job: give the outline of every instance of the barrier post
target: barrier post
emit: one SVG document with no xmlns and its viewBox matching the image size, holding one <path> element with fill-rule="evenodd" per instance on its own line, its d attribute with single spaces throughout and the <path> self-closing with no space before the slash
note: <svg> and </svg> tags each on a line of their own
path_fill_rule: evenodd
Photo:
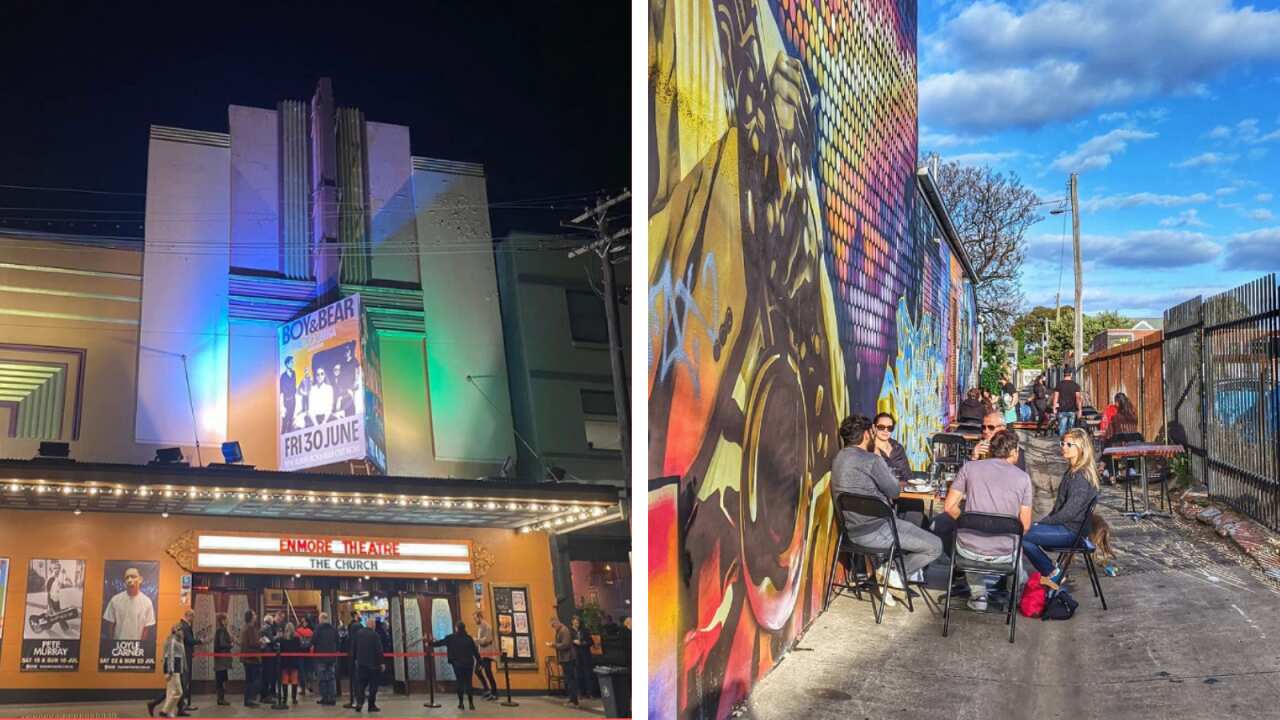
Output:
<svg viewBox="0 0 1280 720">
<path fill-rule="evenodd" d="M 504 651 L 501 656 L 503 664 L 504 681 L 506 685 L 506 691 L 507 697 L 506 701 L 500 703 L 501 706 L 510 707 L 515 707 L 519 705 L 512 700 L 509 672 L 509 659 Z"/>
<path fill-rule="evenodd" d="M 425 708 L 439 708 L 443 706 L 435 702 L 435 693 L 434 652 L 426 649 L 431 646 L 424 642 L 424 649 L 425 653 L 424 658 L 425 667 L 428 681 L 429 697 L 429 701 L 423 704 Z"/>
</svg>

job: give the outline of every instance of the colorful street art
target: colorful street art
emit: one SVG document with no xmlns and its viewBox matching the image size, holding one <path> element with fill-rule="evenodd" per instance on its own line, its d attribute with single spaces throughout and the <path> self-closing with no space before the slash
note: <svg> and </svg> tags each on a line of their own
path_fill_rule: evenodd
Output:
<svg viewBox="0 0 1280 720">
<path fill-rule="evenodd" d="M 666 590 L 651 601 L 650 713 L 656 718 L 724 718 L 821 610 L 836 534 L 828 485 L 840 419 L 851 413 L 894 412 L 914 466 L 927 464 L 928 437 L 946 421 L 973 375 L 973 291 L 919 188 L 917 174 L 916 9 L 913 1 L 729 0 L 650 0 L 649 399 L 649 477 L 667 479 L 650 494 L 650 573 Z"/>
</svg>

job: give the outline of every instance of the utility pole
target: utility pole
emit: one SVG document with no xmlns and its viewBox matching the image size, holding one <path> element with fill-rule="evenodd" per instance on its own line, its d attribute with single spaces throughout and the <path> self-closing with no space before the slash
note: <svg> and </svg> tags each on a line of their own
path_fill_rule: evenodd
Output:
<svg viewBox="0 0 1280 720">
<path fill-rule="evenodd" d="M 600 202 L 596 207 L 587 210 L 562 226 L 592 232 L 596 239 L 569 252 L 568 257 L 572 259 L 588 252 L 595 252 L 601 260 L 603 279 L 603 295 L 608 329 L 609 347 L 614 392 L 624 469 L 624 482 L 630 483 L 629 399 L 624 350 L 622 346 L 615 264 L 630 251 L 630 227 L 613 232 L 610 226 L 609 209 L 630 199 L 631 193 L 627 190 L 617 197 Z"/>
<path fill-rule="evenodd" d="M 1042 354 L 1042 360 L 1043 370 L 1047 375 L 1048 369 L 1049 347 L 1048 343 L 1049 333 L 1049 322 L 1047 318 L 1043 318 Z"/>
<path fill-rule="evenodd" d="M 1080 222 L 1078 200 L 1078 174 L 1072 173 L 1070 177 L 1070 194 L 1072 221 L 1075 284 L 1074 337 L 1073 367 L 1076 368 L 1077 380 L 1083 365 L 1083 330 L 1082 307 L 1082 277 L 1080 231 Z"/>
</svg>

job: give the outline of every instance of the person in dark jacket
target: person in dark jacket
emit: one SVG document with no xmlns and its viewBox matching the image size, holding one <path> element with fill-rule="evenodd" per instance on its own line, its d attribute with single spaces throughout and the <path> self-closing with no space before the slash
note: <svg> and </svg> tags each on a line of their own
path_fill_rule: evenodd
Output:
<svg viewBox="0 0 1280 720">
<path fill-rule="evenodd" d="M 1048 400 L 1048 391 L 1046 381 L 1043 374 L 1037 377 L 1032 389 L 1032 404 L 1035 410 L 1035 420 L 1038 424 L 1043 420 Z"/>
<path fill-rule="evenodd" d="M 227 624 L 227 617 L 225 613 L 218 613 L 216 617 L 217 628 L 215 632 L 213 648 L 216 655 L 230 654 L 233 650 L 233 640 Z M 217 705 L 222 706 L 231 705 L 225 698 L 226 683 L 233 659 L 229 657 L 214 657 L 214 663 L 217 699 Z"/>
<path fill-rule="evenodd" d="M 447 661 L 452 666 L 456 679 L 459 709 L 465 709 L 463 705 L 464 692 L 471 710 L 475 710 L 472 677 L 476 666 L 481 660 L 476 642 L 467 634 L 465 623 L 460 621 L 456 624 L 454 633 L 431 643 L 432 647 L 447 647 Z"/>
<path fill-rule="evenodd" d="M 280 667 L 278 659 L 272 654 L 262 659 L 261 702 L 275 704 L 279 682 Z M 262 638 L 260 645 L 263 652 L 274 653 L 278 638 L 283 629 L 282 616 L 278 618 L 275 613 L 265 613 L 260 633 Z"/>
<path fill-rule="evenodd" d="M 575 668 L 580 696 L 586 697 L 592 694 L 592 682 L 594 662 L 591 650 L 595 642 L 590 631 L 583 622 L 581 616 L 575 615 L 571 620 L 571 627 L 575 657 Z"/>
<path fill-rule="evenodd" d="M 555 648 L 557 662 L 561 666 L 566 692 L 569 698 L 569 704 L 573 706 L 579 706 L 578 686 L 575 681 L 576 673 L 574 665 L 575 657 L 572 630 L 560 621 L 558 617 L 552 617 L 550 621 L 554 631 L 555 636 L 554 640 L 546 641 L 546 645 Z"/>
<path fill-rule="evenodd" d="M 245 677 L 244 694 L 244 708 L 255 708 L 260 705 L 255 701 L 261 689 L 261 674 L 262 668 L 261 657 L 242 657 L 241 662 L 244 668 Z M 260 651 L 262 635 L 255 612 L 251 610 L 246 610 L 240 640 L 240 653 L 255 653 Z"/>
<path fill-rule="evenodd" d="M 874 442 L 873 447 L 874 451 L 885 459 L 887 465 L 900 482 L 906 482 L 910 480 L 912 471 L 905 447 L 892 438 L 892 434 L 896 426 L 896 420 L 890 413 L 882 412 L 875 416 L 873 423 Z"/>
<path fill-rule="evenodd" d="M 355 633 L 352 645 L 357 681 L 354 708 L 357 712 L 361 711 L 367 697 L 369 713 L 381 711 L 376 702 L 379 678 L 385 657 L 382 641 L 377 632 L 371 628 L 360 626 Z"/>
<path fill-rule="evenodd" d="M 957 420 L 962 423 L 967 422 L 975 424 L 980 423 L 982 418 L 986 414 L 986 410 L 982 402 L 980 389 L 975 387 L 969 390 L 964 401 L 962 401 L 958 409 L 957 416 Z"/>
<path fill-rule="evenodd" d="M 389 652 L 393 647 L 393 642 L 389 628 L 389 624 L 380 617 L 376 619 L 374 629 L 381 641 L 384 648 Z M 378 681 L 380 685 L 385 684 L 391 685 L 393 681 L 393 675 L 388 658 L 380 670 Z"/>
<path fill-rule="evenodd" d="M 357 688 L 359 681 L 359 675 L 355 657 L 356 647 L 356 639 L 359 632 L 363 627 L 362 617 L 357 612 L 352 612 L 347 629 L 347 659 L 349 690 L 349 703 L 343 707 L 352 709 L 356 708 Z"/>
<path fill-rule="evenodd" d="M 1074 427 L 1066 433 L 1061 442 L 1062 453 L 1069 466 L 1059 487 L 1056 500 L 1051 512 L 1032 525 L 1023 538 L 1023 549 L 1027 558 L 1040 573 L 1046 585 L 1056 588 L 1062 579 L 1065 569 L 1056 567 L 1041 546 L 1064 547 L 1072 544 L 1078 532 L 1085 537 L 1090 530 L 1090 519 L 1087 515 L 1088 505 L 1098 496 L 1099 480 L 1092 442 L 1087 431 Z"/>
<path fill-rule="evenodd" d="M 314 661 L 318 671 L 319 691 L 321 697 L 317 704 L 329 706 L 336 705 L 337 690 L 335 682 L 336 676 L 334 671 L 335 663 L 335 657 L 320 657 Z M 314 630 L 312 644 L 312 651 L 317 654 L 334 653 L 339 651 L 338 632 L 330 622 L 328 613 L 320 613 L 319 622 Z"/>
<path fill-rule="evenodd" d="M 194 632 L 193 625 L 195 614 L 193 610 L 189 609 L 184 612 L 182 623 L 182 637 L 184 648 L 186 654 L 182 677 L 183 689 L 182 699 L 179 705 L 179 713 L 188 713 L 199 709 L 191 705 L 192 692 L 191 687 L 191 675 L 193 664 L 195 648 L 205 642 L 203 638 L 198 638 Z"/>
</svg>

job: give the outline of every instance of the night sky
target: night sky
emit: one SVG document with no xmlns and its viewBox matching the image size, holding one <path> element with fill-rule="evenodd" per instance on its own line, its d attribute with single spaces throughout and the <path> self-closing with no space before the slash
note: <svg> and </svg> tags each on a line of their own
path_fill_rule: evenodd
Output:
<svg viewBox="0 0 1280 720">
<path fill-rule="evenodd" d="M 309 99 L 320 76 L 331 76 L 338 105 L 359 107 L 369 120 L 410 126 L 413 154 L 485 164 L 491 204 L 619 189 L 630 185 L 629 5 L 625 0 L 511 2 L 319 3 L 206 4 L 76 3 L 0 0 L 0 185 L 90 189 L 132 194 L 110 195 L 0 188 L 0 227 L 140 236 L 150 124 L 226 132 L 228 104 L 273 108 L 280 99 Z M 495 236 L 514 228 L 553 231 L 587 202 L 577 197 L 553 209 L 491 211 Z"/>
</svg>

